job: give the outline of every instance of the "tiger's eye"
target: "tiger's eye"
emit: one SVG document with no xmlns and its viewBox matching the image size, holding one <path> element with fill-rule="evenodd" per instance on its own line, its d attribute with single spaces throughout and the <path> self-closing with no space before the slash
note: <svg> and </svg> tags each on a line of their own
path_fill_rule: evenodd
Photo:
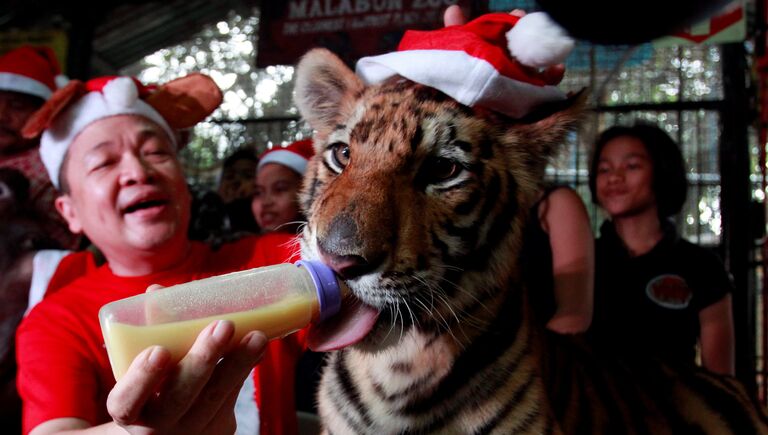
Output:
<svg viewBox="0 0 768 435">
<path fill-rule="evenodd" d="M 349 145 L 344 143 L 339 142 L 332 145 L 331 154 L 335 164 L 341 168 L 345 168 L 349 162 L 350 156 L 350 152 Z"/>
<path fill-rule="evenodd" d="M 433 181 L 438 182 L 447 180 L 457 176 L 460 171 L 460 166 L 455 162 L 449 159 L 443 158 L 436 158 L 430 162 L 427 173 L 430 180 Z"/>
</svg>

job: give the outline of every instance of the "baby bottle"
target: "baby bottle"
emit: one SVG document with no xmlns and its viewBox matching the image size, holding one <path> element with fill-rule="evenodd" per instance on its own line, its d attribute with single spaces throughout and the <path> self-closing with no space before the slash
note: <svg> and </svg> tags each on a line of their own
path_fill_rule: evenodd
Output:
<svg viewBox="0 0 768 435">
<path fill-rule="evenodd" d="M 264 332 L 268 339 L 279 338 L 294 332 L 313 322 L 320 322 L 336 313 L 340 310 L 343 283 L 338 282 L 331 268 L 319 262 L 301 260 L 293 264 L 284 264 L 258 268 L 212 277 L 177 285 L 105 304 L 100 310 L 99 318 L 106 347 L 115 378 L 119 379 L 127 370 L 132 361 L 141 351 L 153 345 L 161 345 L 170 351 L 174 362 L 178 362 L 189 350 L 202 329 L 215 320 L 230 320 L 236 325 L 232 344 L 238 343 L 249 331 L 256 330 Z"/>
</svg>

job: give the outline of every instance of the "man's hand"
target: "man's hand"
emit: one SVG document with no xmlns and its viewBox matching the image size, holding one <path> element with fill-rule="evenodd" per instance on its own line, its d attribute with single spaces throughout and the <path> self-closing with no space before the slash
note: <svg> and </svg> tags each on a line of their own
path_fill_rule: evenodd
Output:
<svg viewBox="0 0 768 435">
<path fill-rule="evenodd" d="M 229 321 L 215 321 L 202 331 L 191 349 L 178 365 L 172 365 L 170 353 L 159 345 L 147 349 L 136 357 L 126 373 L 117 383 L 109 395 L 107 402 L 108 411 L 116 423 L 132 434 L 148 434 L 177 433 L 191 434 L 234 433 L 236 427 L 234 407 L 241 385 L 262 356 L 268 339 L 260 332 L 256 331 L 247 334 L 234 349 L 227 349 L 234 332 L 234 324 Z"/>
<path fill-rule="evenodd" d="M 452 5 L 445 9 L 444 16 L 444 26 L 446 27 L 454 25 L 460 25 L 466 23 L 466 19 L 461 8 L 457 5 Z"/>
</svg>

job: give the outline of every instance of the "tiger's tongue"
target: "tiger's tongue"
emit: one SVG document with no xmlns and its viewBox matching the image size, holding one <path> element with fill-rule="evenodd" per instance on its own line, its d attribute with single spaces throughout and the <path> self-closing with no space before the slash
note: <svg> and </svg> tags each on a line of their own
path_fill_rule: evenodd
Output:
<svg viewBox="0 0 768 435">
<path fill-rule="evenodd" d="M 339 313 L 320 323 L 312 326 L 309 331 L 308 340 L 308 347 L 314 351 L 321 352 L 336 350 L 356 343 L 365 337 L 373 327 L 379 315 L 379 311 L 367 305 L 358 302 L 343 304 Z"/>
</svg>

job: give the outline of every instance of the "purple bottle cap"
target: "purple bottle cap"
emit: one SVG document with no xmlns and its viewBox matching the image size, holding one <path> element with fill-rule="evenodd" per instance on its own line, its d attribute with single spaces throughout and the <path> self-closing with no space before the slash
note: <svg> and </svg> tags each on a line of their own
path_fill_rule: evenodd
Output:
<svg viewBox="0 0 768 435">
<path fill-rule="evenodd" d="M 340 309 L 341 305 L 341 290 L 333 270 L 322 262 L 306 260 L 300 260 L 294 263 L 299 267 L 304 267 L 309 272 L 315 286 L 318 298 L 320 309 L 319 321 L 323 321 L 337 313 Z"/>
</svg>

